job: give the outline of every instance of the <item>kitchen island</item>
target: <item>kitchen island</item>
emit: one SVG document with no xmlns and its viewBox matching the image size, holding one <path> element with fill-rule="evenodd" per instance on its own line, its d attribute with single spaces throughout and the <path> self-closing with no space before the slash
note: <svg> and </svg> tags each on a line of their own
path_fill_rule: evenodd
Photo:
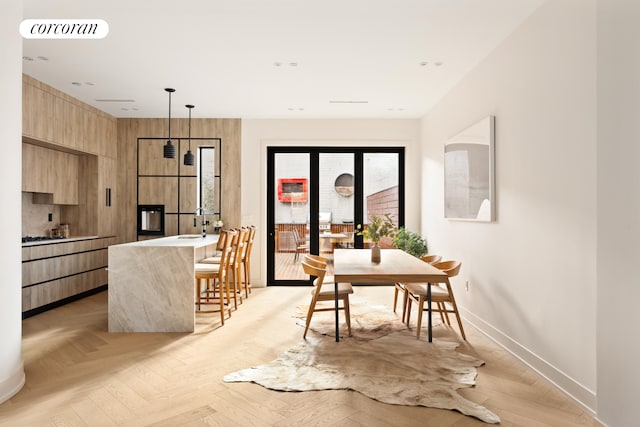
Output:
<svg viewBox="0 0 640 427">
<path fill-rule="evenodd" d="M 196 261 L 214 255 L 219 235 L 215 234 L 204 237 L 197 235 L 179 235 L 109 246 L 108 253 L 108 332 L 193 332 L 195 325 L 195 297 L 194 266 Z"/>
</svg>

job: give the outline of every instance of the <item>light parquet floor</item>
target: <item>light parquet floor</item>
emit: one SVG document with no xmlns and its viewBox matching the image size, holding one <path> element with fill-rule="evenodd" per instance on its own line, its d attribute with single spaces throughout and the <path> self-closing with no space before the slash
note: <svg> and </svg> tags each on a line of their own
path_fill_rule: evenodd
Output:
<svg viewBox="0 0 640 427">
<path fill-rule="evenodd" d="M 316 425 L 367 426 L 478 426 L 484 423 L 453 411 L 382 404 L 349 390 L 291 393 L 271 391 L 250 383 L 223 383 L 222 378 L 226 373 L 269 361 L 302 339 L 302 328 L 297 325 L 293 316 L 296 306 L 308 303 L 310 287 L 258 287 L 221 328 L 216 315 L 199 315 L 197 332 L 193 334 L 146 333 L 142 334 L 107 333 L 107 292 L 100 293 L 23 321 L 23 356 L 27 380 L 22 391 L 0 406 L 0 426 L 235 426 L 309 426 Z M 459 348 L 486 361 L 486 365 L 479 368 L 477 387 L 460 391 L 465 397 L 486 406 L 501 417 L 503 426 L 584 426 L 599 425 L 575 403 L 467 324 L 468 343 Z M 357 295 L 370 303 L 391 305 L 393 287 L 361 286 L 356 288 Z M 435 338 L 458 338 L 456 331 L 440 325 L 434 332 Z M 315 313 L 316 317 L 332 313 Z"/>
</svg>

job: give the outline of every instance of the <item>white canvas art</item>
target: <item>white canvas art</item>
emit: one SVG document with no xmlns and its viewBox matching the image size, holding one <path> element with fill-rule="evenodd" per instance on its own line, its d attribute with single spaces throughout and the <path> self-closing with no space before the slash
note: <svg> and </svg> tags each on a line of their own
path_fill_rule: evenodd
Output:
<svg viewBox="0 0 640 427">
<path fill-rule="evenodd" d="M 494 116 L 488 116 L 452 137 L 446 142 L 444 151 L 445 217 L 449 219 L 470 220 L 490 222 L 495 220 L 494 173 Z"/>
</svg>

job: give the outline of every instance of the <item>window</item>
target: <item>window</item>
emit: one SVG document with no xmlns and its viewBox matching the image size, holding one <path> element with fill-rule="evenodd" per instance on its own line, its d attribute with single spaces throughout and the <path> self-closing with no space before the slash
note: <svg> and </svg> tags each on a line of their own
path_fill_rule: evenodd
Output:
<svg viewBox="0 0 640 427">
<path fill-rule="evenodd" d="M 198 164 L 199 166 L 197 179 L 198 191 L 198 196 L 197 205 L 203 208 L 207 214 L 213 214 L 220 215 L 220 192 L 221 188 L 220 181 L 220 174 L 216 167 L 216 150 L 214 146 L 198 146 Z"/>
</svg>

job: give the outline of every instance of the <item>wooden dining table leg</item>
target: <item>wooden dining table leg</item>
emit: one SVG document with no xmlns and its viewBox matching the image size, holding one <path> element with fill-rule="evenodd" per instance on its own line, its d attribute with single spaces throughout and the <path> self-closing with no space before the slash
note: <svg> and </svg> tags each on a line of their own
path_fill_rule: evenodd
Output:
<svg viewBox="0 0 640 427">
<path fill-rule="evenodd" d="M 338 300 L 338 282 L 336 281 L 334 282 L 335 310 L 335 328 L 336 342 L 339 342 L 339 318 L 338 311 L 339 313 L 338 307 L 339 309 Z"/>
<path fill-rule="evenodd" d="M 427 283 L 427 295 L 428 317 L 428 342 L 432 342 L 432 311 L 431 290 L 431 283 Z"/>
</svg>

